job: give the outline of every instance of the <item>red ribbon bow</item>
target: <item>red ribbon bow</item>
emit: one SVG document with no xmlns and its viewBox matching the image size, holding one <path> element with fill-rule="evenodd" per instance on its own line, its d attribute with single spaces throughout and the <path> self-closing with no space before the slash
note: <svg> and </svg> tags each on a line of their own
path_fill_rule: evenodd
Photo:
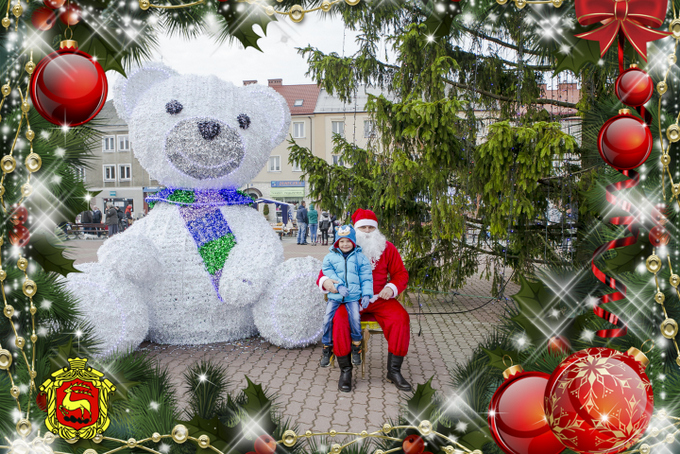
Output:
<svg viewBox="0 0 680 454">
<path fill-rule="evenodd" d="M 668 0 L 575 0 L 576 18 L 581 25 L 590 25 L 602 21 L 603 26 L 591 31 L 577 35 L 576 37 L 600 42 L 601 55 L 604 55 L 615 40 L 618 33 L 621 31 L 646 62 L 647 42 L 663 38 L 671 34 L 670 32 L 660 31 L 649 28 L 661 26 L 666 15 Z"/>
</svg>

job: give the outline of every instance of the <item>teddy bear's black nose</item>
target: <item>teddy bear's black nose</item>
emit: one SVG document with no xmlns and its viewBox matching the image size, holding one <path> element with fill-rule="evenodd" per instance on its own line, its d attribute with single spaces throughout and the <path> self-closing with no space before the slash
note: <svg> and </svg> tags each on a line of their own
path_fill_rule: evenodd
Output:
<svg viewBox="0 0 680 454">
<path fill-rule="evenodd" d="M 198 129 L 202 136 L 206 140 L 211 140 L 215 138 L 220 132 L 220 126 L 217 122 L 213 121 L 202 121 L 198 123 Z"/>
</svg>

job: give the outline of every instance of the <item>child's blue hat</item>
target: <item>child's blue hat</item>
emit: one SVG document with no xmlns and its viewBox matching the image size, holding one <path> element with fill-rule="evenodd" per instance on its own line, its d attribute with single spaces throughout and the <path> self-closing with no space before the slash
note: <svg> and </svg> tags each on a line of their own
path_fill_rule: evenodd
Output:
<svg viewBox="0 0 680 454">
<path fill-rule="evenodd" d="M 335 235 L 336 240 L 332 246 L 337 249 L 339 240 L 343 238 L 346 238 L 352 241 L 353 244 L 356 248 L 356 233 L 354 227 L 351 225 L 343 225 L 336 228 Z"/>
</svg>

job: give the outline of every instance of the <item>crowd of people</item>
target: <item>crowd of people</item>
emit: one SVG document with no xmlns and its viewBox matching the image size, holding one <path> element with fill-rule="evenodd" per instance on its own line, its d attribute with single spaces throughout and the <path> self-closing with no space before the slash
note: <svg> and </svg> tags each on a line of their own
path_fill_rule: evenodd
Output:
<svg viewBox="0 0 680 454">
<path fill-rule="evenodd" d="M 320 216 L 312 203 L 308 211 L 303 200 L 295 211 L 295 218 L 298 228 L 297 244 L 302 245 L 308 245 L 307 238 L 309 232 L 311 245 L 328 245 L 329 234 L 333 234 L 333 243 L 335 239 L 334 229 L 340 225 L 335 216 L 323 211 Z"/>
<path fill-rule="evenodd" d="M 78 214 L 75 220 L 76 224 L 105 224 L 107 228 L 107 236 L 110 237 L 127 229 L 133 222 L 133 216 L 132 205 L 127 205 L 124 210 L 110 202 L 107 202 L 104 214 L 97 206 L 93 206 L 92 210 L 87 210 Z M 95 227 L 88 226 L 83 228 L 86 233 L 96 233 L 99 238 L 103 233 Z"/>
</svg>

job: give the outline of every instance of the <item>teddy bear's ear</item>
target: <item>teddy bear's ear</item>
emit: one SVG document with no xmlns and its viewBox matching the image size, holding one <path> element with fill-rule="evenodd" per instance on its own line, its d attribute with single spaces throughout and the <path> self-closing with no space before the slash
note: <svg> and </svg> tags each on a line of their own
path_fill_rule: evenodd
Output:
<svg viewBox="0 0 680 454">
<path fill-rule="evenodd" d="M 280 144 L 288 135 L 291 119 L 290 111 L 286 100 L 272 88 L 266 86 L 256 85 L 250 85 L 243 88 L 246 92 L 246 95 L 257 108 L 257 112 L 264 112 L 264 115 L 271 128 L 271 147 L 273 148 Z"/>
<path fill-rule="evenodd" d="M 152 63 L 132 71 L 126 79 L 120 79 L 114 88 L 114 104 L 119 115 L 124 121 L 129 121 L 136 104 L 144 93 L 155 84 L 165 80 L 177 74 L 175 71 L 160 63 Z"/>
</svg>

